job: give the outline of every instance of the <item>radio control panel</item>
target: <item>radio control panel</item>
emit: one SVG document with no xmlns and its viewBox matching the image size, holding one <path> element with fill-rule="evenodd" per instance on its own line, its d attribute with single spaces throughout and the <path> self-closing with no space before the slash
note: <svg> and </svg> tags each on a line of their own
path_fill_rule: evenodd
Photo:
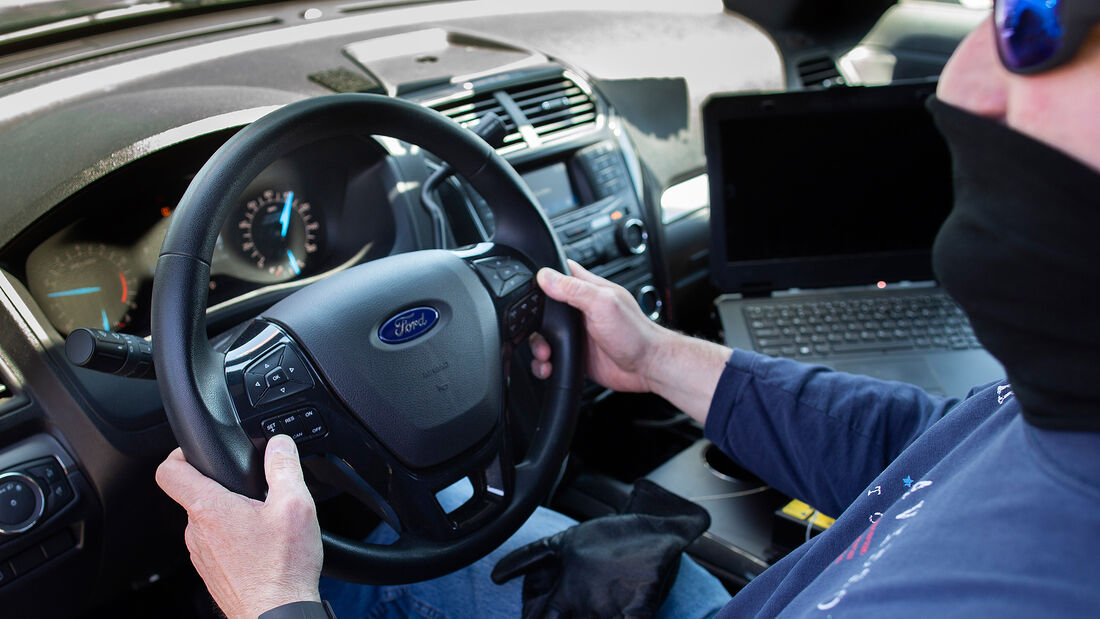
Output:
<svg viewBox="0 0 1100 619">
<path fill-rule="evenodd" d="M 646 220 L 619 145 L 611 140 L 605 140 L 577 150 L 566 157 L 525 167 L 521 174 L 551 221 L 567 257 L 598 274 L 624 286 L 638 299 L 646 314 L 655 321 L 662 316 L 663 302 L 653 280 L 649 252 L 650 244 Z"/>
</svg>

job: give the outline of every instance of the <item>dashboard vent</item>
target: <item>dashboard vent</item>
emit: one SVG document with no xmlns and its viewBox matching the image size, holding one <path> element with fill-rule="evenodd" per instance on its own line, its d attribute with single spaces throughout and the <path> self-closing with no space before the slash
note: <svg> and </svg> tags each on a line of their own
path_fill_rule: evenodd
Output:
<svg viewBox="0 0 1100 619">
<path fill-rule="evenodd" d="M 502 119 L 507 133 L 502 146 L 496 150 L 502 153 L 520 149 L 524 147 L 523 139 L 513 120 L 496 98 L 494 92 L 482 92 L 458 99 L 448 99 L 430 105 L 430 107 L 443 114 L 465 127 L 472 127 L 486 115 L 492 112 Z"/>
<path fill-rule="evenodd" d="M 802 84 L 806 87 L 830 87 L 845 84 L 844 79 L 837 70 L 835 62 L 828 55 L 801 60 L 797 65 L 797 73 Z"/>
<path fill-rule="evenodd" d="M 556 76 L 514 87 L 508 93 L 529 121 L 537 135 L 543 139 L 551 138 L 579 127 L 595 124 L 597 116 L 597 110 L 590 96 L 568 77 Z"/>
</svg>

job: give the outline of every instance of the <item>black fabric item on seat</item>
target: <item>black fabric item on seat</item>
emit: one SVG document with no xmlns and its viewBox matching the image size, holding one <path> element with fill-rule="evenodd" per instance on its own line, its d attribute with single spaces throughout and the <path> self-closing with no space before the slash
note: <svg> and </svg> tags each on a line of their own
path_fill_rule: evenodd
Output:
<svg viewBox="0 0 1100 619">
<path fill-rule="evenodd" d="M 593 519 L 513 551 L 498 562 L 492 573 L 493 582 L 500 584 L 520 575 L 526 575 L 523 587 L 523 615 L 525 619 L 547 617 L 653 617 L 675 582 L 682 550 L 709 527 L 711 518 L 703 508 L 646 480 L 638 480 L 622 514 Z"/>
</svg>

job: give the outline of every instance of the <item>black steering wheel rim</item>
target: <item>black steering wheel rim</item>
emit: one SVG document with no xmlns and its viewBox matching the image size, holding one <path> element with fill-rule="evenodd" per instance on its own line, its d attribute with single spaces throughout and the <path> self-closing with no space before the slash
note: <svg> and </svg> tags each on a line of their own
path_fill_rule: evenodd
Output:
<svg viewBox="0 0 1100 619">
<path fill-rule="evenodd" d="M 213 350 L 207 338 L 205 317 L 211 257 L 221 227 L 250 181 L 276 159 L 307 143 L 340 135 L 385 135 L 424 147 L 446 161 L 476 189 L 495 212 L 496 230 L 492 243 L 521 250 L 534 265 L 565 269 L 564 257 L 549 224 L 517 173 L 484 141 L 443 116 L 412 103 L 378 95 L 352 94 L 314 98 L 285 106 L 241 130 L 213 155 L 192 181 L 175 212 L 165 237 L 154 278 L 152 321 L 159 386 L 171 427 L 189 463 L 234 492 L 261 499 L 265 490 L 261 452 L 245 432 L 226 384 L 225 356 Z M 547 381 L 543 411 L 524 460 L 515 467 L 515 493 L 494 519 L 457 539 L 411 545 L 375 546 L 323 532 L 326 574 L 350 581 L 384 584 L 421 580 L 448 573 L 485 555 L 518 529 L 549 490 L 566 455 L 574 428 L 583 377 L 583 342 L 580 315 L 568 307 L 547 300 L 539 329 L 555 349 L 555 373 Z"/>
</svg>

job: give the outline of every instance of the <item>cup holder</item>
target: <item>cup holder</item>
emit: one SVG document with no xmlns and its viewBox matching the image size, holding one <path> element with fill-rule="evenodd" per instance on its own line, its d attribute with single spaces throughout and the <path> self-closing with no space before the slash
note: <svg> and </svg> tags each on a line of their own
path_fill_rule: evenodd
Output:
<svg viewBox="0 0 1100 619">
<path fill-rule="evenodd" d="M 704 464 L 710 473 L 723 480 L 747 484 L 762 485 L 763 483 L 758 477 L 736 463 L 713 444 L 708 444 L 703 453 Z"/>
</svg>

